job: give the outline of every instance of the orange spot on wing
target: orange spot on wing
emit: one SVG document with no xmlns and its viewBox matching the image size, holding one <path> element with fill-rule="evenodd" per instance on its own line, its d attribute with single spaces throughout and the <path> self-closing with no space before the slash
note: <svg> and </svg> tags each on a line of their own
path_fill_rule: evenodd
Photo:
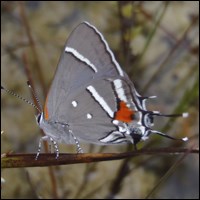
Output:
<svg viewBox="0 0 200 200">
<path fill-rule="evenodd" d="M 127 122 L 131 122 L 133 119 L 134 111 L 127 107 L 126 103 L 122 101 L 120 101 L 119 104 L 119 108 L 117 112 L 115 112 L 115 116 L 114 119 L 127 123 Z"/>
<path fill-rule="evenodd" d="M 49 115 L 47 105 L 48 97 L 47 95 L 44 107 L 44 116 L 45 120 L 48 120 L 49 119 Z"/>
</svg>

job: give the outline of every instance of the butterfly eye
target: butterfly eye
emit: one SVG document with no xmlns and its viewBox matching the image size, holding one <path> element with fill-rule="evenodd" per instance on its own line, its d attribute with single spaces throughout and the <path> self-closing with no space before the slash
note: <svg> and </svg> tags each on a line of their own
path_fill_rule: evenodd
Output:
<svg viewBox="0 0 200 200">
<path fill-rule="evenodd" d="M 153 115 L 152 117 L 151 113 L 149 113 L 145 115 L 144 118 L 144 125 L 147 127 L 151 127 L 155 124 L 153 122 L 154 120 Z"/>
</svg>

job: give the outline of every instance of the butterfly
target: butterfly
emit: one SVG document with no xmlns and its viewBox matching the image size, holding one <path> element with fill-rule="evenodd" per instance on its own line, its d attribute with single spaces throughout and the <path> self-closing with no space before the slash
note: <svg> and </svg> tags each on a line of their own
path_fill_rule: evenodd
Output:
<svg viewBox="0 0 200 200">
<path fill-rule="evenodd" d="M 58 143 L 76 144 L 77 152 L 83 152 L 79 142 L 85 142 L 100 145 L 112 145 L 126 143 L 130 143 L 134 144 L 135 148 L 137 143 L 142 140 L 146 140 L 151 133 L 158 134 L 172 139 L 176 139 L 159 131 L 152 129 L 153 126 L 154 116 L 180 116 L 187 117 L 187 113 L 170 115 L 164 115 L 157 111 L 149 111 L 146 107 L 146 100 L 150 98 L 155 98 L 155 96 L 145 97 L 141 96 L 136 90 L 133 83 L 125 72 L 120 66 L 104 37 L 94 26 L 87 22 L 83 22 L 76 27 L 71 34 L 65 44 L 52 82 L 45 102 L 44 109 L 39 108 L 40 113 L 36 117 L 38 125 L 44 131 L 45 136 L 40 139 L 38 152 L 36 158 L 37 159 L 40 152 L 42 140 L 49 140 L 54 143 L 57 159 L 59 156 Z M 187 137 L 180 139 L 186 141 Z"/>
</svg>

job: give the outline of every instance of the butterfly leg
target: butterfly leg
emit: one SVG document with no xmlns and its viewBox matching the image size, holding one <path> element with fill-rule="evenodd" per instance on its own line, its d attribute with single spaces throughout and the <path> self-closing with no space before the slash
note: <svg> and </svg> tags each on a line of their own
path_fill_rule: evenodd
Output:
<svg viewBox="0 0 200 200">
<path fill-rule="evenodd" d="M 72 130 L 69 130 L 69 131 L 72 135 L 75 142 L 77 149 L 78 154 L 79 153 L 83 153 L 83 152 L 82 148 L 81 148 L 78 140 L 73 133 Z"/>
<path fill-rule="evenodd" d="M 42 142 L 43 141 L 48 141 L 49 143 L 49 141 L 53 143 L 54 147 L 54 150 L 56 154 L 56 159 L 58 159 L 59 155 L 58 145 L 57 144 L 55 140 L 51 137 L 47 136 L 44 136 L 40 138 L 39 143 L 38 149 L 35 159 L 36 161 L 38 158 L 41 150 Z"/>
<path fill-rule="evenodd" d="M 41 150 L 42 142 L 43 141 L 44 141 L 48 140 L 48 136 L 44 136 L 40 138 L 39 143 L 38 149 L 35 159 L 36 161 L 38 158 Z"/>
<path fill-rule="evenodd" d="M 50 140 L 54 146 L 54 152 L 56 155 L 56 159 L 58 159 L 59 155 L 59 151 L 57 143 L 52 137 L 49 137 Z"/>
</svg>

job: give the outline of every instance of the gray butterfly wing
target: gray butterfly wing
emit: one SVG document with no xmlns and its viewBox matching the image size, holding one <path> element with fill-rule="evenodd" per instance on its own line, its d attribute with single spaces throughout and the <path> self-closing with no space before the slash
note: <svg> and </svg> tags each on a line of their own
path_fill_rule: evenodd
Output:
<svg viewBox="0 0 200 200">
<path fill-rule="evenodd" d="M 75 137 L 79 140 L 91 143 L 101 144 L 105 144 L 107 142 L 100 141 L 105 138 L 111 134 L 112 136 L 109 137 L 109 144 L 121 143 L 122 142 L 127 142 L 127 138 L 123 135 L 125 134 L 119 132 L 118 126 L 113 123 L 115 117 L 115 113 L 118 108 L 118 103 L 117 98 L 118 98 L 113 89 L 113 81 L 105 79 L 94 80 L 90 81 L 85 85 L 82 86 L 73 93 L 70 94 L 67 98 L 67 103 L 63 101 L 62 105 L 66 106 L 60 106 L 57 110 L 57 120 L 62 124 L 67 124 Z M 106 97 L 105 100 L 101 98 Z M 117 78 L 113 80 L 118 80 Z M 67 143 L 69 141 L 64 141 Z M 112 133 L 116 133 L 113 135 Z"/>
<path fill-rule="evenodd" d="M 94 143 L 99 143 L 99 139 L 104 137 L 111 132 L 117 131 L 117 127 L 112 122 L 117 107 L 116 100 L 117 95 L 114 93 L 113 86 L 113 80 L 127 79 L 126 75 L 116 61 L 104 38 L 95 27 L 94 27 L 86 22 L 79 25 L 72 33 L 66 43 L 62 54 L 51 86 L 46 100 L 44 112 L 45 112 L 45 120 L 54 123 L 67 124 L 75 136 L 79 139 Z M 126 93 L 130 96 L 130 91 L 128 88 Z M 106 96 L 106 101 L 101 99 Z"/>
<path fill-rule="evenodd" d="M 86 22 L 82 23 L 76 28 L 74 30 L 69 37 L 66 43 L 63 51 L 50 89 L 48 95 L 48 99 L 50 106 L 48 106 L 48 112 L 51 117 L 56 109 L 56 107 L 59 103 L 60 97 L 60 90 L 64 89 L 66 93 L 71 93 L 85 83 L 92 79 L 96 79 L 96 77 L 107 76 L 118 76 L 124 72 L 119 68 L 116 67 L 116 61 L 107 44 L 103 37 L 96 29 L 96 28 Z M 85 59 L 80 59 L 80 55 L 88 61 L 93 65 L 88 65 L 86 61 L 82 61 Z M 79 58 L 77 58 L 75 52 L 79 53 Z M 94 70 L 91 66 L 95 66 L 97 73 Z"/>
</svg>

